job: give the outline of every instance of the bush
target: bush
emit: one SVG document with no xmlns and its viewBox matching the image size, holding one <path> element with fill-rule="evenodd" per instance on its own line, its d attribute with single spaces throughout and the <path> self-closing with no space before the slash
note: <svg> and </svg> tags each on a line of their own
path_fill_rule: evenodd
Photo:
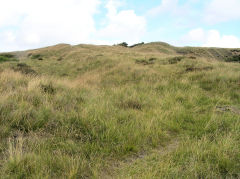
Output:
<svg viewBox="0 0 240 179">
<path fill-rule="evenodd" d="M 143 106 L 143 104 L 142 104 L 138 101 L 133 100 L 130 100 L 122 102 L 119 104 L 119 107 L 125 109 L 125 110 L 128 109 L 138 110 L 142 110 Z"/>
<path fill-rule="evenodd" d="M 128 47 L 128 44 L 125 42 L 121 42 L 123 43 L 117 44 L 119 46 Z"/>
<path fill-rule="evenodd" d="M 37 73 L 35 70 L 31 69 L 31 67 L 24 63 L 20 63 L 15 67 L 13 67 L 13 70 L 16 71 L 20 72 L 24 74 L 29 74 L 36 75 Z"/>
<path fill-rule="evenodd" d="M 182 56 L 178 56 L 176 57 L 171 58 L 168 60 L 169 64 L 175 64 L 179 62 L 183 59 L 185 58 Z"/>
<path fill-rule="evenodd" d="M 15 60 L 14 55 L 10 54 L 0 54 L 0 62 L 14 61 L 16 61 L 16 58 Z"/>
<path fill-rule="evenodd" d="M 187 67 L 185 71 L 188 72 L 201 71 L 206 71 L 211 70 L 214 68 L 211 66 L 207 66 L 205 67 Z"/>
<path fill-rule="evenodd" d="M 42 92 L 53 95 L 54 93 L 55 95 L 56 90 L 53 86 L 53 84 L 51 83 L 47 84 L 41 84 L 40 87 L 42 91 Z"/>
<path fill-rule="evenodd" d="M 129 46 L 129 48 L 133 48 L 137 46 L 144 45 L 144 42 L 140 43 L 138 43 L 131 46 Z"/>
<path fill-rule="evenodd" d="M 231 57 L 227 57 L 225 61 L 228 62 L 240 62 L 240 55 L 235 55 Z"/>
<path fill-rule="evenodd" d="M 1 54 L 1 56 L 3 56 L 7 58 L 14 58 L 15 56 L 14 55 L 9 53 L 4 53 L 6 54 Z"/>
<path fill-rule="evenodd" d="M 154 58 L 149 58 L 148 60 L 142 59 L 137 59 L 135 62 L 138 64 L 149 65 L 154 64 L 154 62 L 158 59 Z"/>
<path fill-rule="evenodd" d="M 3 56 L 0 56 L 0 62 L 4 62 L 9 60 L 9 59 Z"/>
<path fill-rule="evenodd" d="M 43 60 L 43 56 L 40 54 L 35 54 L 31 56 L 32 59 Z"/>
</svg>

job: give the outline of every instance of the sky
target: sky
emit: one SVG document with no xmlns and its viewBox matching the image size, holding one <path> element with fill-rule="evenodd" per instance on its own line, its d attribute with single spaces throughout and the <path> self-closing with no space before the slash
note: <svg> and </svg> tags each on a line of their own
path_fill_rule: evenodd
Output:
<svg viewBox="0 0 240 179">
<path fill-rule="evenodd" d="M 132 44 L 142 42 L 150 42 L 161 41 L 169 43 L 176 46 L 194 46 L 213 47 L 240 48 L 240 0 L 0 0 L 0 51 L 13 51 L 30 49 L 53 45 L 61 43 L 67 43 L 72 45 L 81 44 L 85 44 L 110 45 L 125 42 Z"/>
</svg>

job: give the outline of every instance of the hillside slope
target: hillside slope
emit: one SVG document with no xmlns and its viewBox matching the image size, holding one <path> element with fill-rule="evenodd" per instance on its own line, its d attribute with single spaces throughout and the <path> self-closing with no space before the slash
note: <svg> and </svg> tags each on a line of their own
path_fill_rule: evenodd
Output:
<svg viewBox="0 0 240 179">
<path fill-rule="evenodd" d="M 141 45 L 134 47 L 81 45 L 73 46 L 66 44 L 26 51 L 0 54 L 0 178 L 239 178 L 240 158 L 240 76 L 239 49 L 231 49 L 184 47 L 181 48 L 158 42 Z"/>
</svg>

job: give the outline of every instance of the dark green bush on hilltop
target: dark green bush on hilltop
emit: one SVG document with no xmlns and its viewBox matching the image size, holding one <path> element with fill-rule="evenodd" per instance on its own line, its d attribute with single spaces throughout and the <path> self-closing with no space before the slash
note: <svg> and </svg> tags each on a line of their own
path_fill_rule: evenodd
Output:
<svg viewBox="0 0 240 179">
<path fill-rule="evenodd" d="M 133 48 L 137 46 L 144 45 L 144 42 L 140 42 L 142 43 L 139 43 L 129 46 L 129 48 Z"/>
<path fill-rule="evenodd" d="M 14 61 L 16 61 L 16 58 L 15 60 L 14 55 L 10 54 L 0 54 L 0 62 Z"/>
<path fill-rule="evenodd" d="M 226 59 L 227 62 L 240 62 L 240 55 L 235 55 Z"/>
<path fill-rule="evenodd" d="M 123 43 L 118 44 L 118 46 L 128 47 L 128 44 L 125 42 L 121 42 Z"/>
<path fill-rule="evenodd" d="M 1 56 L 3 56 L 7 58 L 12 58 L 16 57 L 12 54 L 6 53 L 5 54 L 1 54 Z"/>
</svg>

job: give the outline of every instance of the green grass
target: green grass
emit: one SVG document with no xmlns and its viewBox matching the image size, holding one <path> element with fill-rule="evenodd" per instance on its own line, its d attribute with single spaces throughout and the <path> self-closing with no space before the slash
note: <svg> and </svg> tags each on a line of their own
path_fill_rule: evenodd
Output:
<svg viewBox="0 0 240 179">
<path fill-rule="evenodd" d="M 0 168 L 1 178 L 239 178 L 240 151 L 240 117 L 238 113 L 216 110 L 220 106 L 232 106 L 240 110 L 240 97 L 239 93 L 240 75 L 240 64 L 223 62 L 220 58 L 201 56 L 202 47 L 197 53 L 196 58 L 192 58 L 192 53 L 182 55 L 175 48 L 163 43 L 151 43 L 130 48 L 119 47 L 82 45 L 76 46 L 62 45 L 17 53 L 18 61 L 6 61 L 0 64 Z M 34 54 L 45 58 L 39 60 L 32 58 Z M 215 49 L 220 53 L 225 53 L 226 49 Z M 174 141 L 173 148 L 168 146 Z M 210 49 L 203 49 L 204 53 Z"/>
</svg>

